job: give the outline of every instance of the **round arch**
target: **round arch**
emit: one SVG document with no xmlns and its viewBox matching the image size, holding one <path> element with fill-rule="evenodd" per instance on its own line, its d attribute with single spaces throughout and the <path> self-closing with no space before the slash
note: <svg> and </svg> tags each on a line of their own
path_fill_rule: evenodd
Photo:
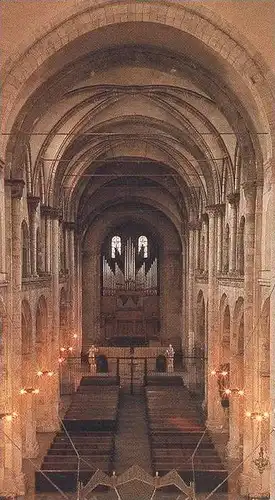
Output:
<svg viewBox="0 0 275 500">
<path fill-rule="evenodd" d="M 180 5 L 175 1 L 170 3 L 169 7 L 146 0 L 132 8 L 131 4 L 126 2 L 118 2 L 115 6 L 103 0 L 95 6 L 79 6 L 79 11 L 66 20 L 60 23 L 60 18 L 56 25 L 39 39 L 20 56 L 20 65 L 19 58 L 7 67 L 5 75 L 4 95 L 6 105 L 4 114 L 9 124 L 5 123 L 9 130 L 18 112 L 18 100 L 24 101 L 28 96 L 26 85 L 27 80 L 29 85 L 29 92 L 33 92 L 38 82 L 36 75 L 37 67 L 37 59 L 35 55 L 39 49 L 40 64 L 43 65 L 50 56 L 52 61 L 51 68 L 55 71 L 58 57 L 64 58 L 64 50 L 79 41 L 86 51 L 88 46 L 82 43 L 87 35 L 99 31 L 105 27 L 119 26 L 128 23 L 139 24 L 139 31 L 147 23 L 154 23 L 162 27 L 175 30 L 204 45 L 210 55 L 216 57 L 219 62 L 218 66 L 227 65 L 231 75 L 231 86 L 239 84 L 237 93 L 244 102 L 247 96 L 256 117 L 257 124 L 256 129 L 270 130 L 272 126 L 272 115 L 273 107 L 270 103 L 272 77 L 263 60 L 259 57 L 255 58 L 253 48 L 239 36 L 233 26 L 222 23 L 223 28 L 219 29 L 220 21 L 213 20 L 215 16 L 205 8 L 201 11 L 201 7 Z M 268 134 L 267 140 L 265 161 L 271 157 L 270 137 Z M 8 84 L 11 79 L 13 83 L 12 87 Z M 245 108 L 249 109 L 247 101 Z M 69 55 L 67 50 L 67 61 Z"/>
</svg>

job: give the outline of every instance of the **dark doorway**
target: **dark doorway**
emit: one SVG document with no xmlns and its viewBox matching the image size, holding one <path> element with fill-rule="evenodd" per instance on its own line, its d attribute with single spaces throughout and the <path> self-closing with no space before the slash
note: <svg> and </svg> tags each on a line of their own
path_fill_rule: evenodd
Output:
<svg viewBox="0 0 275 500">
<path fill-rule="evenodd" d="M 163 355 L 159 355 L 156 359 L 156 371 L 161 372 L 166 372 L 166 357 Z"/>
<path fill-rule="evenodd" d="M 106 356 L 104 355 L 98 355 L 96 358 L 96 362 L 97 372 L 102 373 L 108 373 L 108 361 Z"/>
</svg>

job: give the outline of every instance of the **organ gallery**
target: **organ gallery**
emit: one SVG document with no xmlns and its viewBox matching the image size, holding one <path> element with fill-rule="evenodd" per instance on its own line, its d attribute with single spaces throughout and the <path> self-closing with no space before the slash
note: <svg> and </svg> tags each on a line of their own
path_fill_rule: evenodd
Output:
<svg viewBox="0 0 275 500">
<path fill-rule="evenodd" d="M 0 214 L 0 500 L 122 499 L 273 500 L 275 496 L 275 289 L 274 32 L 274 1 L 256 1 L 101 0 L 1 0 L 1 57 Z"/>
</svg>

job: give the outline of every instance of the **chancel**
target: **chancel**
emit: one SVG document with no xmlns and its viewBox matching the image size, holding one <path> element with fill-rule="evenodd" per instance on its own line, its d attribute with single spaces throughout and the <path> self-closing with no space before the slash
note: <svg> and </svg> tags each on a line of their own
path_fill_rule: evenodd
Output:
<svg viewBox="0 0 275 500">
<path fill-rule="evenodd" d="M 275 499 L 275 170 L 274 0 L 233 0 L 1 0 L 1 22 L 2 129 L 0 145 L 0 499 L 32 500 L 91 499 L 166 499 L 228 500 Z"/>
</svg>

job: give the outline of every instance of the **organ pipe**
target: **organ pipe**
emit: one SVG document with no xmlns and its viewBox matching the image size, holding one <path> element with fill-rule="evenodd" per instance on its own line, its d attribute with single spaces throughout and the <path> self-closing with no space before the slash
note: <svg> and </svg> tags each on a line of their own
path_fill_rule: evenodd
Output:
<svg viewBox="0 0 275 500">
<path fill-rule="evenodd" d="M 144 291 L 145 294 L 153 294 L 157 293 L 157 257 L 153 260 L 147 272 L 145 262 L 143 262 L 140 268 L 136 270 L 136 250 L 132 238 L 128 238 L 124 248 L 124 270 L 122 271 L 119 266 L 118 262 L 114 262 L 114 272 L 105 255 L 104 255 L 102 268 L 103 274 L 103 295 L 115 295 L 116 290 L 137 290 Z"/>
</svg>

